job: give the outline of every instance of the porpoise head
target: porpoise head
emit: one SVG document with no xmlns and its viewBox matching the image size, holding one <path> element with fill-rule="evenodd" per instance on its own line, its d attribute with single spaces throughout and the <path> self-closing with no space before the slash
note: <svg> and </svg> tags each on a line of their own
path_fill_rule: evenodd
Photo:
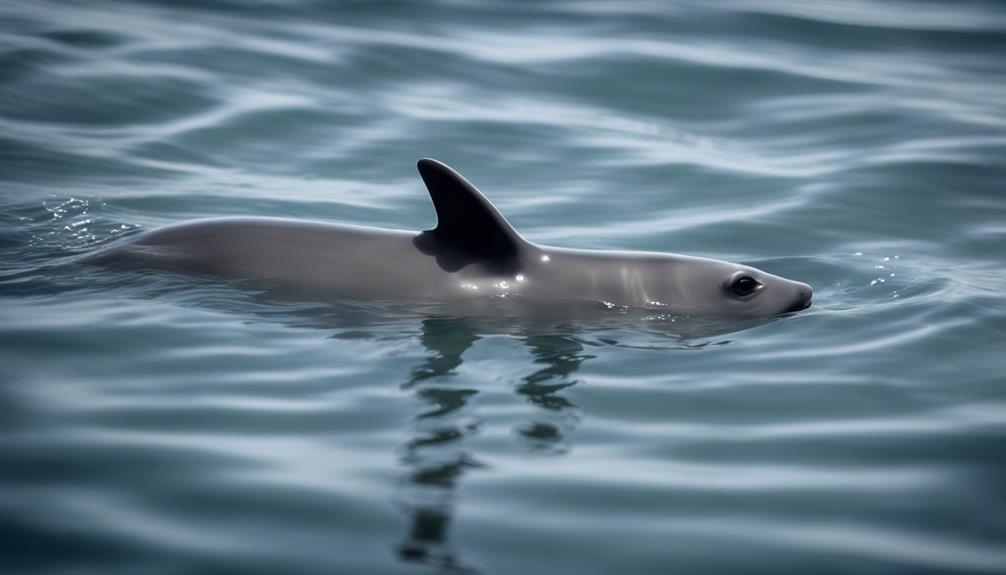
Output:
<svg viewBox="0 0 1006 575">
<path fill-rule="evenodd" d="M 754 318 L 766 318 L 807 309 L 811 305 L 813 290 L 808 284 L 787 279 L 750 266 L 711 259 L 683 257 L 675 260 L 668 272 L 674 276 L 670 283 L 687 303 L 688 308 L 710 314 Z"/>
</svg>

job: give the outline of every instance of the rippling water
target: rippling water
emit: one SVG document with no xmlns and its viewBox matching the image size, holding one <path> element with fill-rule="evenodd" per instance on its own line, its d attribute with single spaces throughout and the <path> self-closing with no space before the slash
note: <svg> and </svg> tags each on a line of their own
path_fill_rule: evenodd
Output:
<svg viewBox="0 0 1006 575">
<path fill-rule="evenodd" d="M 557 573 L 1006 572 L 1006 400 L 1003 345 L 1006 331 L 1006 7 L 1000 2 L 849 1 L 324 3 L 300 0 L 261 2 L 32 1 L 0 6 L 0 571 L 7 573 Z M 565 322 L 493 320 L 364 302 L 322 304 L 278 299 L 245 287 L 185 277 L 82 269 L 71 259 L 115 238 L 188 218 L 219 215 L 277 215 L 411 229 L 431 226 L 434 215 L 413 163 L 423 155 L 443 159 L 471 177 L 531 241 L 563 246 L 674 251 L 748 263 L 815 286 L 815 307 L 796 317 L 722 335 L 682 337 L 617 317 Z"/>
</svg>

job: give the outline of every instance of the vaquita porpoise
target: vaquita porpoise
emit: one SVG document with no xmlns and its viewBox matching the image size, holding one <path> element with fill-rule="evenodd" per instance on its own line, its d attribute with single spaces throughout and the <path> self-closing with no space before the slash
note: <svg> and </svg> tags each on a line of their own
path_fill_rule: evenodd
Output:
<svg viewBox="0 0 1006 575">
<path fill-rule="evenodd" d="M 384 229 L 279 218 L 243 217 L 196 220 L 158 228 L 126 239 L 84 259 L 89 263 L 161 268 L 258 281 L 307 290 L 335 298 L 369 298 L 445 302 L 491 297 L 551 303 L 600 303 L 609 307 L 650 309 L 660 307 L 671 313 L 749 318 L 767 318 L 808 308 L 812 298 L 812 287 L 750 267 L 717 260 L 664 253 L 568 249 L 538 245 L 522 238 L 479 190 L 448 166 L 431 158 L 418 161 L 418 169 L 432 199 L 437 217 L 436 228 L 420 232 Z"/>
</svg>

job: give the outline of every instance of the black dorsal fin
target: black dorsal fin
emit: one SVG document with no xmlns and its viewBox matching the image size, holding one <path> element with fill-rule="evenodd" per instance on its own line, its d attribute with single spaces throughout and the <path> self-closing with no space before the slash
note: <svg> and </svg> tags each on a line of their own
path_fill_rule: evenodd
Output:
<svg viewBox="0 0 1006 575">
<path fill-rule="evenodd" d="M 437 227 L 422 233 L 418 246 L 426 253 L 437 256 L 438 263 L 449 271 L 454 271 L 471 263 L 480 263 L 507 270 L 514 268 L 520 247 L 525 242 L 487 198 L 462 176 L 443 163 L 427 158 L 419 161 L 417 167 L 433 201 L 438 220 Z"/>
</svg>

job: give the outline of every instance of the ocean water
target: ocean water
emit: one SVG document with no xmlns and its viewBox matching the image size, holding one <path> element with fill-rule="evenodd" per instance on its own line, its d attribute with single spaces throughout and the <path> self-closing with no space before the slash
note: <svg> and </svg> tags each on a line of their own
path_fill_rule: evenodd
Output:
<svg viewBox="0 0 1006 575">
<path fill-rule="evenodd" d="M 443 1 L 417 2 L 35 0 L 0 4 L 0 572 L 13 574 L 364 573 L 1006 573 L 1006 5 L 997 1 Z M 677 334 L 663 322 L 625 321 L 622 315 L 553 321 L 466 316 L 394 303 L 301 301 L 221 280 L 82 267 L 74 259 L 124 235 L 200 216 L 271 215 L 409 229 L 429 228 L 435 216 L 414 165 L 424 155 L 450 163 L 477 184 L 529 240 L 565 247 L 670 251 L 744 262 L 815 286 L 815 306 L 800 315 L 724 333 Z"/>
</svg>

